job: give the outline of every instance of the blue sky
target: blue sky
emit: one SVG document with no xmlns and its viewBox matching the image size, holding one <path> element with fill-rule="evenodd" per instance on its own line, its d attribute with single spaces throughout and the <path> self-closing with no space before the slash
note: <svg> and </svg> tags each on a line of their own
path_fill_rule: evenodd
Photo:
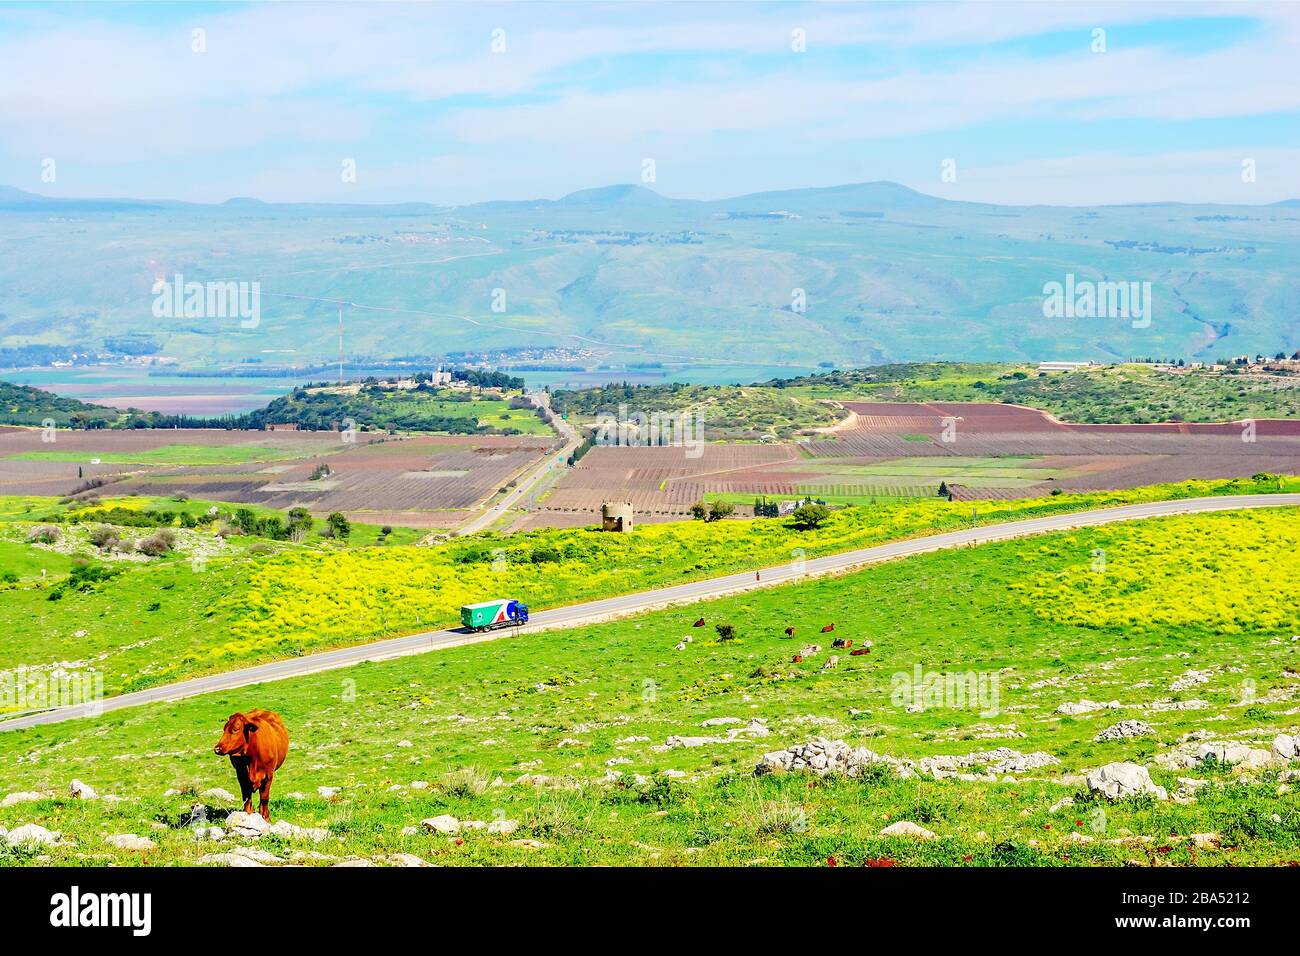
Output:
<svg viewBox="0 0 1300 956">
<path fill-rule="evenodd" d="M 995 202 L 1087 204 L 1168 200 L 1261 203 L 1300 197 L 1300 4 L 1210 3 L 603 3 L 440 4 L 439 3 L 23 4 L 0 6 L 0 183 L 50 195 L 381 202 L 411 200 L 449 203 L 559 196 L 576 189 L 640 179 L 644 159 L 655 160 L 655 189 L 671 196 L 713 198 L 753 191 L 889 179 L 935 195 Z M 344 160 L 356 162 L 355 183 L 341 176 Z M 54 160 L 55 182 L 41 181 L 46 159 Z M 492 51 L 493 30 L 504 31 L 505 50 Z M 1253 160 L 1255 180 L 1242 182 L 1245 160 Z M 948 159 L 955 161 L 956 181 L 941 177 Z M 203 31 L 204 51 L 193 50 L 195 30 Z M 1104 31 L 1104 51 L 1094 51 L 1096 30 Z"/>
</svg>

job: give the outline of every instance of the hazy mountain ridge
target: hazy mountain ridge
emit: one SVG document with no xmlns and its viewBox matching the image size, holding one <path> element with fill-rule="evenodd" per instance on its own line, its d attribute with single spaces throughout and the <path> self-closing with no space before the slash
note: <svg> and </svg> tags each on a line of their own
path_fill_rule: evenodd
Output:
<svg viewBox="0 0 1300 956">
<path fill-rule="evenodd" d="M 886 181 L 758 193 L 718 200 L 675 199 L 633 183 L 580 190 L 557 199 L 488 202 L 452 207 L 424 204 L 267 203 L 242 197 L 213 205 L 164 200 L 54 199 L 0 186 L 0 230 L 10 254 L 0 259 L 0 346 L 52 343 L 92 346 L 108 337 L 149 329 L 165 352 L 186 362 L 231 361 L 272 352 L 309 360 L 337 352 L 337 300 L 358 304 L 346 314 L 345 353 L 374 355 L 522 346 L 584 346 L 611 350 L 617 358 L 724 359 L 741 354 L 772 362 L 855 364 L 916 359 L 1121 359 L 1139 355 L 1203 357 L 1300 347 L 1300 220 L 1293 201 L 1257 206 L 1159 204 L 1089 207 L 1015 207 L 951 201 Z M 228 319 L 157 319 L 151 314 L 153 281 L 179 272 L 189 280 L 257 279 L 263 292 L 260 324 L 250 330 Z M 1148 326 L 1118 318 L 1065 321 L 1043 317 L 1043 286 L 1071 274 L 1083 281 L 1151 282 L 1153 314 Z"/>
</svg>

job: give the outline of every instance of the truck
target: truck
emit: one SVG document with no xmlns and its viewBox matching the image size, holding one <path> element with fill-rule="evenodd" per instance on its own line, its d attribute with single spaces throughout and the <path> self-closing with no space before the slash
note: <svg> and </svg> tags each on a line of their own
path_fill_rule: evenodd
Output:
<svg viewBox="0 0 1300 956">
<path fill-rule="evenodd" d="M 476 632 L 511 626 L 521 626 L 527 623 L 529 618 L 529 610 L 526 605 L 516 600 L 507 598 L 492 600 L 461 606 L 461 621 L 465 629 Z"/>
</svg>

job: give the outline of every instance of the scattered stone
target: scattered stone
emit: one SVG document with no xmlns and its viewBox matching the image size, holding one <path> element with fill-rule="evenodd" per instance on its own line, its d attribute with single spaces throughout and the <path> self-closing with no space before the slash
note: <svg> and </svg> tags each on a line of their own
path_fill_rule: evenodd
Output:
<svg viewBox="0 0 1300 956">
<path fill-rule="evenodd" d="M 1049 809 L 1049 813 L 1054 814 L 1066 807 L 1074 805 L 1074 799 L 1067 796 L 1054 803 Z"/>
<path fill-rule="evenodd" d="M 59 842 L 60 834 L 49 830 L 39 825 L 29 823 L 17 827 L 6 834 L 5 839 L 10 846 L 33 845 L 53 846 Z"/>
<path fill-rule="evenodd" d="M 1300 759 L 1300 735 L 1293 736 L 1285 734 L 1278 734 L 1272 743 L 1271 752 L 1276 758 L 1286 760 Z"/>
<path fill-rule="evenodd" d="M 98 798 L 98 794 L 88 785 L 74 778 L 71 782 L 70 787 L 70 794 L 73 798 L 80 799 L 93 800 Z"/>
<path fill-rule="evenodd" d="M 1154 701 L 1146 708 L 1148 712 L 1153 713 L 1206 709 L 1210 706 L 1209 702 L 1201 699 L 1195 699 L 1180 701 L 1175 701 L 1169 698 L 1165 698 Z"/>
<path fill-rule="evenodd" d="M 1199 743 L 1184 744 L 1169 753 L 1158 755 L 1155 762 L 1169 769 L 1188 769 L 1196 767 L 1211 758 L 1220 763 L 1251 769 L 1260 769 L 1272 765 L 1276 759 L 1272 752 L 1238 743 L 1217 742 Z"/>
<path fill-rule="evenodd" d="M 398 742 L 397 746 L 403 748 L 408 748 L 413 746 L 412 742 L 408 740 L 403 739 Z"/>
<path fill-rule="evenodd" d="M 410 854 L 402 853 L 390 854 L 386 859 L 389 865 L 397 867 L 428 867 L 432 865 L 420 857 Z"/>
<path fill-rule="evenodd" d="M 507 835 L 515 831 L 519 825 L 518 821 L 505 819 L 497 819 L 492 821 L 488 824 L 487 831 L 490 834 L 496 834 Z"/>
<path fill-rule="evenodd" d="M 428 789 L 429 783 L 426 781 L 418 780 L 412 782 L 410 785 L 411 789 L 418 790 Z"/>
<path fill-rule="evenodd" d="M 269 833 L 288 839 L 307 840 L 314 842 L 321 842 L 329 837 L 329 830 L 322 828 L 306 828 L 297 826 L 281 819 L 270 827 Z"/>
<path fill-rule="evenodd" d="M 203 855 L 197 862 L 202 865 L 215 865 L 231 867 L 259 867 L 263 864 L 246 856 L 234 853 L 216 853 Z"/>
<path fill-rule="evenodd" d="M 1104 741 L 1136 737 L 1154 735 L 1155 731 L 1151 725 L 1139 720 L 1131 719 L 1121 721 L 1108 727 L 1095 736 L 1094 740 L 1099 742 Z"/>
<path fill-rule="evenodd" d="M 841 774 L 851 777 L 858 777 L 866 766 L 878 763 L 890 764 L 900 775 L 910 775 L 910 770 L 903 762 L 888 756 L 878 754 L 864 747 L 853 748 L 842 740 L 828 740 L 817 738 L 803 744 L 765 754 L 755 768 L 755 775 L 779 772 L 794 772 L 809 771 L 819 775 L 830 774 Z"/>
<path fill-rule="evenodd" d="M 744 723 L 743 718 L 735 717 L 717 717 L 704 720 L 700 726 L 707 727 L 741 724 Z"/>
<path fill-rule="evenodd" d="M 1167 793 L 1165 789 L 1154 784 L 1147 769 L 1137 764 L 1122 762 L 1116 762 L 1104 766 L 1087 774 L 1086 781 L 1090 790 L 1100 793 L 1110 800 L 1124 799 L 1146 794 L 1150 794 L 1161 800 L 1167 799 Z"/>
<path fill-rule="evenodd" d="M 133 834 L 115 834 L 107 837 L 105 841 L 121 850 L 136 851 L 147 851 L 157 848 L 153 840 Z"/>
<path fill-rule="evenodd" d="M 890 837 L 900 837 L 915 838 L 927 840 L 933 839 L 937 836 L 931 831 L 912 822 L 900 820 L 882 829 L 879 835 Z"/>
<path fill-rule="evenodd" d="M 537 839 L 518 839 L 510 841 L 508 845 L 533 850 L 540 850 L 549 848 L 550 844 L 538 840 Z"/>
<path fill-rule="evenodd" d="M 348 859 L 332 864 L 332 867 L 337 868 L 374 867 L 376 864 L 369 859 L 357 858 L 355 859 Z"/>
<path fill-rule="evenodd" d="M 202 792 L 199 796 L 202 798 L 218 800 L 224 802 L 239 802 L 239 798 L 223 788 L 212 788 Z"/>
<path fill-rule="evenodd" d="M 444 814 L 439 816 L 421 820 L 420 825 L 425 829 L 449 835 L 459 834 L 461 828 L 460 821 L 453 816 Z"/>
<path fill-rule="evenodd" d="M 229 833 L 232 837 L 243 838 L 258 838 L 271 830 L 271 824 L 256 813 L 232 812 L 226 819 L 226 826 Z"/>
<path fill-rule="evenodd" d="M 1069 716 L 1075 716 L 1106 709 L 1121 709 L 1120 701 L 1114 700 L 1109 702 L 1101 703 L 1085 699 L 1076 703 L 1067 702 L 1062 704 L 1056 709 L 1057 713 Z"/>
<path fill-rule="evenodd" d="M 1085 844 L 1094 842 L 1094 837 L 1080 832 L 1077 830 L 1071 830 L 1067 836 L 1067 840 L 1074 843 Z"/>
<path fill-rule="evenodd" d="M 318 786 L 317 791 L 318 795 L 325 799 L 331 799 L 337 795 L 340 791 L 340 788 L 328 786 Z"/>
<path fill-rule="evenodd" d="M 8 794 L 0 802 L 0 807 L 7 807 L 24 802 L 32 802 L 47 799 L 47 794 L 31 791 L 22 791 Z"/>
</svg>

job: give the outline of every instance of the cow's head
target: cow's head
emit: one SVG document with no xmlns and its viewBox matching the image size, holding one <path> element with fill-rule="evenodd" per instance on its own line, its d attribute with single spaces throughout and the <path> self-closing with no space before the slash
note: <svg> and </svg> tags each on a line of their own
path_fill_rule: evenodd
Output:
<svg viewBox="0 0 1300 956">
<path fill-rule="evenodd" d="M 225 724 L 221 738 L 214 747 L 214 752 L 218 755 L 241 755 L 245 752 L 249 739 L 258 729 L 258 725 L 243 714 L 238 712 L 231 715 Z"/>
</svg>

